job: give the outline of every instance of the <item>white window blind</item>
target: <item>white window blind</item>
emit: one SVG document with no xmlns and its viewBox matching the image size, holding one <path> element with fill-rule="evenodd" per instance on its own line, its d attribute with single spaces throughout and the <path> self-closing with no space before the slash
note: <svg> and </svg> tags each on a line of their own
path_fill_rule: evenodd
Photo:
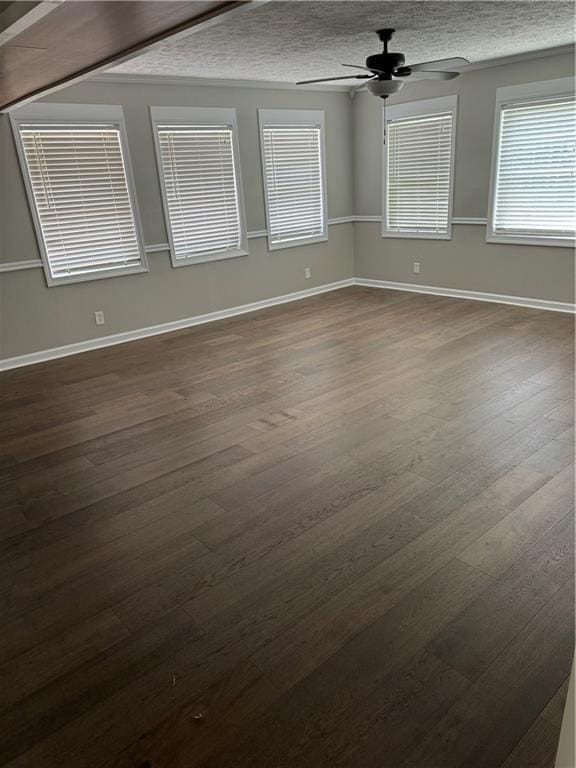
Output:
<svg viewBox="0 0 576 768">
<path fill-rule="evenodd" d="M 262 127 L 262 143 L 269 241 L 272 246 L 294 241 L 323 238 L 326 233 L 325 195 L 322 162 L 322 127 L 317 125 L 264 125 Z"/>
<path fill-rule="evenodd" d="M 241 251 L 243 243 L 243 237 L 233 142 L 233 130 L 231 126 L 185 125 L 156 124 L 167 211 L 170 225 L 173 256 L 176 262 L 204 255 Z"/>
<path fill-rule="evenodd" d="M 387 123 L 386 145 L 387 149 L 386 166 L 387 170 L 386 191 L 385 230 L 389 233 L 408 233 L 445 234 L 449 232 L 453 135 L 453 113 L 417 116 Z"/>
<path fill-rule="evenodd" d="M 575 128 L 576 108 L 574 99 L 560 99 L 504 105 L 501 110 L 495 193 L 493 211 L 493 233 L 497 235 L 514 235 L 550 238 L 565 238 L 574 236 L 576 213 L 576 139 Z"/>
<path fill-rule="evenodd" d="M 37 221 L 51 282 L 63 282 L 144 269 L 132 202 L 128 185 L 119 127 L 115 124 L 60 124 L 19 122 L 18 130 L 37 216 Z"/>
</svg>

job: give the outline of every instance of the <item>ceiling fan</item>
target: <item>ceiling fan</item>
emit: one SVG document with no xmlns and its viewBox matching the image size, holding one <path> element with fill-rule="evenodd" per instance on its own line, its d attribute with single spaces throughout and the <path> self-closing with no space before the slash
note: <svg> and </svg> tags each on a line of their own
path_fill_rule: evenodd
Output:
<svg viewBox="0 0 576 768">
<path fill-rule="evenodd" d="M 449 80 L 458 76 L 459 72 L 449 71 L 445 68 L 462 66 L 469 63 L 468 59 L 457 57 L 437 60 L 405 66 L 405 56 L 401 53 L 388 53 L 388 44 L 394 33 L 394 29 L 385 28 L 377 31 L 378 36 L 383 44 L 383 53 L 368 56 L 365 66 L 342 64 L 346 67 L 366 70 L 369 74 L 362 74 L 298 81 L 297 85 L 329 81 L 334 80 L 351 79 L 366 80 L 357 90 L 366 87 L 374 95 L 385 99 L 401 90 L 405 83 L 405 79 L 416 80 Z"/>
</svg>

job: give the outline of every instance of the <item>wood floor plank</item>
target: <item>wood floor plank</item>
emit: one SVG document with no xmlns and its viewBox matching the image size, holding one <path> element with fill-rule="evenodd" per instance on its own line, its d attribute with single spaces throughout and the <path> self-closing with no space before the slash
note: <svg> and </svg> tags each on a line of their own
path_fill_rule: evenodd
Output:
<svg viewBox="0 0 576 768">
<path fill-rule="evenodd" d="M 541 713 L 541 716 L 553 725 L 560 729 L 562 725 L 564 710 L 568 691 L 569 681 L 568 677 L 557 690 Z"/>
<path fill-rule="evenodd" d="M 417 656 L 431 633 L 487 584 L 488 578 L 471 568 L 462 569 L 454 560 L 424 584 L 412 591 L 390 611 L 354 637 L 344 648 L 328 659 L 288 693 L 270 712 L 237 742 L 231 745 L 226 756 L 218 755 L 214 761 L 208 761 L 208 766 L 236 765 L 260 767 L 278 764 L 313 766 L 322 760 L 328 765 L 346 743 L 339 742 L 338 733 L 369 696 L 385 705 L 388 692 L 393 689 L 391 673 L 396 666 L 402 668 L 411 657 Z M 457 693 L 467 688 L 465 682 L 449 675 Z M 296 681 L 299 673 L 297 667 L 290 671 Z M 260 744 L 254 755 L 254 741 Z M 333 733 L 337 744 L 331 744 Z M 354 740 L 350 732 L 347 739 Z"/>
<path fill-rule="evenodd" d="M 562 585 L 574 579 L 574 517 L 569 514 L 540 539 L 527 553 L 507 570 L 465 609 L 462 615 L 450 622 L 428 646 L 428 650 L 473 681 L 488 667 L 493 660 L 537 613 Z"/>
<path fill-rule="evenodd" d="M 574 505 L 574 467 L 568 467 L 542 486 L 532 495 L 490 530 L 459 555 L 462 560 L 496 576 L 504 571 L 549 529 L 562 519 Z"/>
<path fill-rule="evenodd" d="M 0 670 L 4 687 L 0 693 L 0 709 L 14 706 L 16 702 L 25 698 L 33 692 L 62 676 L 68 671 L 102 653 L 128 637 L 129 633 L 127 627 L 120 621 L 112 610 L 108 609 L 91 617 L 88 621 L 77 625 L 63 635 L 57 636 L 50 641 L 33 647 L 30 651 L 20 654 L 17 665 L 6 663 Z"/>
<path fill-rule="evenodd" d="M 459 701 L 454 704 L 421 745 L 417 747 L 402 768 L 453 768 L 464 765 L 472 765 L 476 768 L 492 768 L 503 763 L 532 726 L 550 697 L 569 672 L 573 657 L 574 632 L 571 614 L 574 601 L 574 585 L 570 582 L 553 597 Z"/>
<path fill-rule="evenodd" d="M 533 724 L 524 737 L 507 758 L 502 768 L 553 768 L 559 736 L 559 729 L 540 717 Z"/>
<path fill-rule="evenodd" d="M 0 766 L 10 768 L 412 768 L 551 768 L 573 650 L 574 330 L 572 317 L 559 313 L 353 286 L 291 304 L 2 374 L 0 381 L 0 502 L 2 510 L 0 548 Z"/>
</svg>

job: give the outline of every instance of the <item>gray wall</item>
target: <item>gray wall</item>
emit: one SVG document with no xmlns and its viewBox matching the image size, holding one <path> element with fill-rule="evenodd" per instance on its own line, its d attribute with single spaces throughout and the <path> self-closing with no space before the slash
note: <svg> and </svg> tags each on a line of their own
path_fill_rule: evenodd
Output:
<svg viewBox="0 0 576 768">
<path fill-rule="evenodd" d="M 569 248 L 486 244 L 485 226 L 454 225 L 452 241 L 442 241 L 380 237 L 380 223 L 355 224 L 355 272 L 358 277 L 538 298 L 566 302 L 574 301 L 574 252 Z M 471 71 L 450 82 L 411 84 L 388 103 L 394 104 L 457 93 L 459 102 L 456 144 L 454 218 L 485 218 L 487 213 L 496 91 L 498 87 L 569 76 L 574 72 L 574 56 L 562 55 Z M 380 216 L 382 204 L 381 155 L 382 101 L 362 92 L 354 101 L 354 180 L 355 214 L 362 216 Z M 421 261 L 421 274 L 413 274 L 413 261 Z"/>
<path fill-rule="evenodd" d="M 0 359 L 11 357 L 199 315 L 345 279 L 351 276 L 570 302 L 574 301 L 574 264 L 570 248 L 486 244 L 484 226 L 454 225 L 452 241 L 381 238 L 379 222 L 331 225 L 329 242 L 269 252 L 264 238 L 249 239 L 250 256 L 172 270 L 167 252 L 149 255 L 150 273 L 47 288 L 42 269 L 0 272 Z M 123 104 L 146 245 L 167 243 L 147 105 L 228 106 L 238 109 L 240 151 L 248 231 L 265 229 L 265 219 L 257 121 L 257 108 L 310 108 L 326 110 L 328 217 L 381 216 L 381 146 L 382 102 L 365 93 L 351 101 L 347 93 L 258 88 L 238 88 L 179 85 L 87 82 L 56 93 L 47 100 L 61 102 Z M 562 55 L 471 71 L 448 83 L 411 84 L 395 99 L 395 103 L 455 93 L 459 94 L 454 217 L 486 217 L 496 87 L 572 75 L 573 57 Z M 8 119 L 0 115 L 0 263 L 39 259 L 39 254 Z M 106 325 L 96 328 L 92 313 L 98 309 L 105 311 Z M 421 262 L 421 275 L 412 274 L 413 261 Z M 312 279 L 304 280 L 304 267 L 312 268 Z"/>
<path fill-rule="evenodd" d="M 172 321 L 248 303 L 353 277 L 353 223 L 330 225 L 328 242 L 268 252 L 265 238 L 249 239 L 250 256 L 172 269 L 168 253 L 149 254 L 150 273 L 47 288 L 41 268 L 0 273 L 0 359 Z M 329 92 L 170 85 L 142 85 L 94 82 L 73 86 L 46 99 L 56 102 L 123 104 L 137 194 L 146 246 L 167 242 L 149 115 L 147 105 L 214 106 L 237 107 L 240 154 L 248 232 L 266 229 L 257 120 L 257 108 L 309 108 L 325 110 L 329 218 L 349 217 L 353 214 L 352 121 L 351 102 L 346 92 Z M 8 118 L 0 116 L 0 263 L 39 259 L 39 254 Z M 95 327 L 93 311 L 104 310 L 107 324 Z M 304 267 L 311 266 L 312 278 L 305 280 Z"/>
</svg>

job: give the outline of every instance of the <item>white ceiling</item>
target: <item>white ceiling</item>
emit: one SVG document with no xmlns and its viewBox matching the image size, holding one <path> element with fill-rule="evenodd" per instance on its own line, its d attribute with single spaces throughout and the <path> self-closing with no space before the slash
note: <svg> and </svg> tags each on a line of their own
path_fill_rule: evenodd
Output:
<svg viewBox="0 0 576 768">
<path fill-rule="evenodd" d="M 363 64 L 367 55 L 381 51 L 381 45 L 373 31 L 382 27 L 394 27 L 397 31 L 391 49 L 405 53 L 407 64 L 446 57 L 463 56 L 474 62 L 565 45 L 574 42 L 574 6 L 571 0 L 408 0 L 273 0 L 263 5 L 236 15 L 208 28 L 171 41 L 166 40 L 151 51 L 111 69 L 115 73 L 124 73 L 293 82 L 299 79 L 350 74 L 338 66 L 341 62 Z"/>
</svg>

